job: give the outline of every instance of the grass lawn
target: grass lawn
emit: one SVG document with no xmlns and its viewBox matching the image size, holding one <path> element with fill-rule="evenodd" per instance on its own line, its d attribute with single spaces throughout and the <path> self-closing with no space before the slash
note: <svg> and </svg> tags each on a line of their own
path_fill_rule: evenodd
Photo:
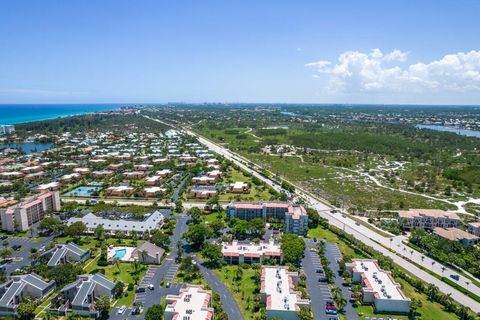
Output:
<svg viewBox="0 0 480 320">
<path fill-rule="evenodd" d="M 251 178 L 246 176 L 240 171 L 233 168 L 230 168 L 225 179 L 224 184 L 228 184 L 233 183 L 238 181 L 247 183 L 250 182 L 251 187 L 248 193 L 242 194 L 238 194 L 227 192 L 219 195 L 219 201 L 231 201 L 238 198 L 242 201 L 253 201 L 268 200 L 273 196 L 269 193 L 268 189 L 263 186 L 257 186 L 252 183 Z"/>
<path fill-rule="evenodd" d="M 218 218 L 219 213 L 218 212 L 214 212 L 206 215 L 203 215 L 203 221 L 207 223 L 210 223 L 220 218 Z M 223 221 L 226 217 L 226 212 L 223 211 L 219 214 L 221 214 L 221 218 Z"/>
<path fill-rule="evenodd" d="M 329 230 L 319 226 L 314 229 L 310 229 L 308 232 L 307 237 L 312 238 L 323 239 L 328 242 L 336 243 L 341 251 L 342 255 L 346 256 L 345 255 L 357 258 L 368 258 L 361 252 L 355 250 L 349 246 L 343 241 L 338 238 L 338 236 Z"/>
<path fill-rule="evenodd" d="M 254 305 L 256 304 L 255 299 L 256 295 L 255 290 L 259 287 L 259 283 L 255 283 L 255 270 L 251 268 L 243 269 L 243 275 L 241 281 L 238 282 L 238 287 L 233 278 L 233 277 L 238 266 L 227 265 L 219 269 L 213 270 L 230 291 L 236 300 L 245 319 L 254 319 Z"/>
</svg>

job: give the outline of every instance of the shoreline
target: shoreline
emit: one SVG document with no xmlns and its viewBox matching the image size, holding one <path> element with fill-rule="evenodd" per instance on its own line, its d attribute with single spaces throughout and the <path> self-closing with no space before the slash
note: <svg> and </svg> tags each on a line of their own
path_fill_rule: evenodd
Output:
<svg viewBox="0 0 480 320">
<path fill-rule="evenodd" d="M 129 105 L 113 104 L 106 104 L 104 109 L 101 105 L 78 105 L 74 104 L 58 105 L 41 105 L 33 104 L 29 105 L 12 105 L 10 106 L 15 107 L 25 108 L 25 110 L 18 110 L 19 113 L 31 111 L 33 109 L 37 110 L 41 110 L 41 106 L 59 108 L 59 110 L 62 110 L 62 106 L 66 106 L 70 108 L 78 106 L 78 110 L 77 112 L 62 114 L 54 114 L 42 116 L 39 112 L 38 118 L 30 119 L 21 119 L 21 117 L 17 120 L 12 116 L 12 121 L 8 121 L 8 115 L 6 121 L 0 119 L 0 125 L 18 125 L 36 122 L 59 119 L 69 117 L 84 115 L 89 114 L 93 114 L 101 112 L 107 112 L 119 110 L 122 106 L 127 106 Z M 90 106 L 98 106 L 98 110 L 86 110 L 82 111 L 81 108 L 87 108 Z M 0 111 L 2 108 L 7 109 L 10 105 L 4 105 L 0 105 Z"/>
</svg>

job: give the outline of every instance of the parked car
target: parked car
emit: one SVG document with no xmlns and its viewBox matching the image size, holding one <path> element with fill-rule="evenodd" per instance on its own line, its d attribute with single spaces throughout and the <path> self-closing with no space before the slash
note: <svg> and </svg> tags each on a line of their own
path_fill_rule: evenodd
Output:
<svg viewBox="0 0 480 320">
<path fill-rule="evenodd" d="M 126 306 L 122 306 L 118 309 L 117 313 L 118 315 L 122 315 L 125 311 L 126 310 Z"/>
<path fill-rule="evenodd" d="M 317 268 L 315 272 L 318 273 L 323 273 L 323 270 L 319 268 L 318 270 Z"/>
<path fill-rule="evenodd" d="M 16 251 L 17 250 L 18 250 L 23 246 L 16 244 L 18 245 L 14 245 L 13 244 L 12 249 Z"/>
<path fill-rule="evenodd" d="M 2 236 L 0 236 L 0 240 L 3 240 L 1 241 L 8 239 L 8 236 L 4 235 Z"/>
<path fill-rule="evenodd" d="M 154 285 L 152 284 L 150 284 L 147 286 L 149 290 L 154 290 Z"/>
<path fill-rule="evenodd" d="M 323 283 L 327 282 L 327 278 L 325 277 L 320 277 L 318 281 Z"/>
<path fill-rule="evenodd" d="M 146 292 L 146 291 L 145 287 L 139 287 L 136 289 L 136 293 L 139 293 Z"/>
<path fill-rule="evenodd" d="M 333 301 L 327 301 L 326 303 L 325 310 L 326 314 L 330 314 L 334 315 L 338 314 L 337 308 L 336 307 Z"/>
</svg>

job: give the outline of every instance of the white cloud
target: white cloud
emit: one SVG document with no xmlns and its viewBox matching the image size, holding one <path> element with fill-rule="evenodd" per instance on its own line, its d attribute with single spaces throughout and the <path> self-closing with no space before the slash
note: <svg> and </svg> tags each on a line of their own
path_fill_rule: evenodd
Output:
<svg viewBox="0 0 480 320">
<path fill-rule="evenodd" d="M 463 93 L 480 93 L 480 51 L 461 52 L 447 55 L 438 60 L 422 63 L 407 64 L 408 53 L 397 50 L 384 54 L 380 49 L 373 49 L 370 54 L 356 51 L 349 51 L 341 54 L 336 62 L 322 60 L 315 62 L 307 63 L 305 66 L 316 71 L 315 75 L 320 78 L 326 80 L 326 88 L 329 93 L 346 93 L 350 94 L 367 93 L 410 93 L 421 94 L 442 92 Z"/>
</svg>

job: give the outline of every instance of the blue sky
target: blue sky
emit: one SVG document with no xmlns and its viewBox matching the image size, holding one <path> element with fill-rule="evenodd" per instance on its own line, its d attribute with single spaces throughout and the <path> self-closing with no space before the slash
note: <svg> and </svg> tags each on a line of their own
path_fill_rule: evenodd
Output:
<svg viewBox="0 0 480 320">
<path fill-rule="evenodd" d="M 311 1 L 252 0 L 232 1 L 189 1 L 101 0 L 97 1 L 63 0 L 1 0 L 0 8 L 0 103 L 72 103 L 204 101 L 236 102 L 390 103 L 480 104 L 480 2 L 455 0 L 431 1 Z"/>
</svg>

